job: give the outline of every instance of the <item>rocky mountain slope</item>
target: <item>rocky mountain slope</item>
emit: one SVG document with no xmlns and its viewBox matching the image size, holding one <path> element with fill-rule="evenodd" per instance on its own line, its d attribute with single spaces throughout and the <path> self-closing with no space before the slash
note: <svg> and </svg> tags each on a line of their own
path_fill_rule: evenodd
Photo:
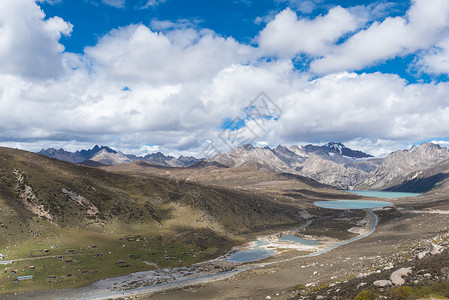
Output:
<svg viewBox="0 0 449 300">
<path fill-rule="evenodd" d="M 291 173 L 306 176 L 314 179 L 321 183 L 344 189 L 382 190 L 391 188 L 396 186 L 396 190 L 403 188 L 402 183 L 418 172 L 431 168 L 435 168 L 442 162 L 449 158 L 449 149 L 430 143 L 425 143 L 418 146 L 414 146 L 409 150 L 401 150 L 392 153 L 385 158 L 374 158 L 370 155 L 357 150 L 352 150 L 339 143 L 329 143 L 323 146 L 306 145 L 301 147 L 296 145 L 289 148 L 282 146 L 272 149 L 267 147 L 259 148 L 248 145 L 238 147 L 226 154 L 220 154 L 208 159 L 232 168 L 251 163 L 258 163 L 264 171 Z"/>
<path fill-rule="evenodd" d="M 356 189 L 369 189 L 373 190 L 382 189 L 398 190 L 398 187 L 394 188 L 396 186 L 401 186 L 404 182 L 411 181 L 425 174 L 433 174 L 432 170 L 441 169 L 440 164 L 449 159 L 449 149 L 440 146 L 432 143 L 425 143 L 418 146 L 414 146 L 409 150 L 402 150 L 396 151 L 387 156 L 378 167 L 359 183 L 357 185 Z M 410 192 L 410 187 L 406 189 Z"/>
<path fill-rule="evenodd" d="M 219 154 L 209 159 L 209 161 L 214 161 L 230 167 L 238 167 L 250 163 L 257 163 L 267 171 L 281 172 L 288 173 L 297 174 L 310 177 L 322 183 L 345 189 L 351 187 L 364 178 L 368 176 L 369 172 L 374 170 L 379 161 L 375 159 L 369 160 L 372 156 L 363 152 L 350 149 L 339 143 L 329 143 L 322 146 L 309 145 L 300 146 L 295 145 L 289 148 L 280 145 L 274 149 L 253 147 L 252 145 L 245 145 L 234 149 L 226 154 Z"/>
</svg>

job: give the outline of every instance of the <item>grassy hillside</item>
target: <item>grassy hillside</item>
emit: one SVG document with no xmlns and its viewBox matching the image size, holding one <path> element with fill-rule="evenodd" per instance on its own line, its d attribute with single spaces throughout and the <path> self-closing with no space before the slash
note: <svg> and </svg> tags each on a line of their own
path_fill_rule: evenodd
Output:
<svg viewBox="0 0 449 300">
<path fill-rule="evenodd" d="M 0 265 L 0 294 L 24 290 L 65 288 L 85 285 L 102 278 L 162 267 L 182 266 L 209 259 L 222 253 L 233 245 L 244 240 L 245 234 L 260 230 L 300 223 L 298 206 L 275 203 L 272 197 L 248 191 L 240 191 L 191 183 L 178 179 L 165 178 L 146 174 L 125 174 L 113 173 L 56 160 L 24 151 L 0 147 L 0 253 L 4 255 L 6 260 L 13 259 L 14 264 Z M 14 278 L 25 275 L 35 275 L 34 281 L 15 283 Z"/>
<path fill-rule="evenodd" d="M 200 163 L 187 168 L 168 168 L 150 164 L 140 161 L 136 162 L 112 166 L 103 166 L 102 169 L 112 172 L 126 174 L 147 174 L 161 176 L 168 178 L 173 178 L 190 182 L 195 182 L 210 186 L 217 186 L 234 189 L 252 191 L 274 192 L 278 194 L 283 192 L 288 189 L 322 190 L 326 190 L 333 193 L 339 193 L 334 188 L 318 182 L 310 178 L 298 175 L 283 173 L 277 173 L 268 171 L 257 163 L 253 163 L 234 168 L 228 168 L 216 163 Z"/>
</svg>

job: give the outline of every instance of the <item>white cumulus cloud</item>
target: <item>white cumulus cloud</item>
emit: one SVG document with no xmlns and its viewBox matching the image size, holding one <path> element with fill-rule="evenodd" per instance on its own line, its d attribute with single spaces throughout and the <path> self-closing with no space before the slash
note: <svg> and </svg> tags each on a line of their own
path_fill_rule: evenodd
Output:
<svg viewBox="0 0 449 300">
<path fill-rule="evenodd" d="M 415 51 L 428 48 L 439 42 L 443 36 L 448 34 L 449 24 L 449 1 L 445 0 L 414 0 L 406 15 L 402 17 L 389 17 L 381 22 L 375 22 L 367 28 L 356 33 L 342 44 L 335 45 L 329 54 L 320 59 L 316 60 L 311 63 L 311 71 L 318 73 L 328 73 L 347 70 L 358 70 L 363 68 L 385 60 L 415 52 Z"/>
<path fill-rule="evenodd" d="M 421 70 L 427 73 L 436 74 L 449 74 L 449 38 L 445 38 L 434 47 L 423 54 L 420 58 L 417 65 Z"/>
<path fill-rule="evenodd" d="M 283 57 L 292 57 L 299 53 L 305 53 L 313 55 L 320 55 L 327 52 L 328 48 L 334 44 L 337 40 L 345 34 L 358 28 L 359 25 L 356 16 L 352 15 L 349 11 L 341 7 L 337 7 L 330 9 L 327 15 L 317 17 L 313 19 L 298 18 L 295 12 L 288 8 L 277 15 L 273 21 L 269 22 L 265 28 L 260 33 L 258 40 L 259 45 L 265 52 Z"/>
<path fill-rule="evenodd" d="M 2 0 L 0 3 L 0 73 L 19 74 L 27 77 L 40 78 L 51 78 L 59 75 L 64 72 L 63 63 L 63 55 L 64 47 L 58 42 L 62 35 L 70 35 L 72 29 L 72 25 L 57 17 L 45 19 L 45 14 L 33 0 Z"/>
<path fill-rule="evenodd" d="M 378 155 L 417 141 L 449 136 L 449 83 L 441 82 L 411 84 L 397 75 L 380 73 L 358 74 L 347 71 L 418 50 L 421 58 L 417 63 L 424 72 L 448 73 L 447 55 L 449 48 L 447 27 L 448 2 L 437 0 L 427 1 L 415 0 L 405 16 L 392 18 L 366 25 L 355 9 L 333 8 L 326 14 L 313 18 L 298 17 L 292 10 L 283 10 L 259 33 L 257 46 L 242 43 L 230 37 L 222 36 L 189 20 L 169 21 L 153 21 L 149 27 L 142 24 L 118 28 L 99 38 L 98 43 L 85 49 L 83 54 L 67 53 L 59 41 L 62 35 L 70 35 L 73 26 L 58 17 L 48 18 L 33 0 L 2 0 L 0 7 L 0 144 L 30 149 L 53 146 L 74 149 L 74 143 L 83 148 L 90 148 L 96 144 L 108 145 L 124 152 L 141 154 L 158 149 L 166 153 L 180 152 L 194 154 L 209 140 L 221 147 L 226 147 L 221 126 L 225 119 L 243 119 L 247 126 L 238 132 L 251 139 L 250 128 L 259 124 L 253 120 L 246 120 L 245 108 L 263 90 L 282 111 L 279 121 L 268 120 L 255 131 L 259 145 L 295 144 L 299 141 L 314 142 L 341 141 L 353 147 Z M 312 61 L 312 71 L 326 74 L 319 76 L 295 68 L 294 56 L 305 53 Z M 266 61 L 268 55 L 277 55 L 278 59 Z"/>
<path fill-rule="evenodd" d="M 208 78 L 233 63 L 248 63 L 253 57 L 254 48 L 240 44 L 232 38 L 223 38 L 208 30 L 199 31 L 192 29 L 186 29 L 170 31 L 167 35 L 160 32 L 154 32 L 149 28 L 143 25 L 131 25 L 126 27 L 114 30 L 100 40 L 96 46 L 85 49 L 85 53 L 94 61 L 94 69 L 99 73 L 118 80 L 139 80 L 149 84 L 185 82 L 194 79 L 201 79 Z"/>
</svg>

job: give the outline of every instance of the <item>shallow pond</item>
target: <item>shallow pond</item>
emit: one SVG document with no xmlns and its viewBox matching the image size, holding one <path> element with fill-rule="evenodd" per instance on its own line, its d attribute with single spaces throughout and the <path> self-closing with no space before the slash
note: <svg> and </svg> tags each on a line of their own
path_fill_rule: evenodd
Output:
<svg viewBox="0 0 449 300">
<path fill-rule="evenodd" d="M 230 262 L 241 263 L 252 262 L 261 260 L 269 257 L 275 254 L 277 252 L 271 249 L 267 249 L 263 247 L 271 243 L 267 240 L 263 239 L 258 241 L 257 241 L 253 247 L 247 250 L 238 251 L 226 257 L 226 260 Z M 292 235 L 285 235 L 277 240 L 283 242 L 291 242 L 300 244 L 313 246 L 319 244 L 319 242 L 312 240 L 308 240 Z"/>
<path fill-rule="evenodd" d="M 318 245 L 319 243 L 318 241 L 312 240 L 307 240 L 297 236 L 293 235 L 284 235 L 283 237 L 279 238 L 279 241 L 283 241 L 299 243 L 301 244 L 313 246 L 314 245 Z"/>
<path fill-rule="evenodd" d="M 266 258 L 270 257 L 271 255 L 275 254 L 275 250 L 268 250 L 263 247 L 264 246 L 268 244 L 268 241 L 264 240 L 260 240 L 256 242 L 256 244 L 251 249 L 242 251 L 238 251 L 228 256 L 226 260 L 231 262 L 240 263 L 256 261 Z"/>
</svg>

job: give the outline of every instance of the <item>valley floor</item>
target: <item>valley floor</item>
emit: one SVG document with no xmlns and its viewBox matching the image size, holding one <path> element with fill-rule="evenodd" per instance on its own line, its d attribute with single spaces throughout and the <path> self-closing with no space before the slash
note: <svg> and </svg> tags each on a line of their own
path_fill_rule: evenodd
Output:
<svg viewBox="0 0 449 300">
<path fill-rule="evenodd" d="M 315 296 L 309 299 L 316 299 L 317 290 L 324 290 L 330 284 L 337 284 L 334 290 L 327 290 L 327 296 L 336 295 L 343 299 L 351 293 L 363 291 L 353 286 L 351 279 L 366 273 L 385 269 L 394 271 L 396 266 L 408 260 L 413 264 L 412 260 L 418 249 L 422 249 L 436 238 L 446 235 L 449 229 L 449 219 L 444 215 L 449 209 L 445 201 L 437 200 L 426 209 L 421 206 L 422 201 L 408 200 L 408 203 L 400 203 L 398 208 L 376 211 L 379 221 L 375 231 L 370 235 L 314 257 L 298 257 L 298 250 L 286 251 L 264 261 L 264 265 L 253 268 L 256 264 L 247 264 L 240 267 L 220 266 L 222 273 L 210 272 L 194 273 L 180 279 L 175 285 L 169 283 L 150 290 L 141 290 L 134 297 L 141 299 L 265 299 L 286 299 L 306 296 L 311 293 Z M 96 293 L 89 293 L 89 288 L 84 288 L 73 293 L 66 291 L 55 291 L 43 294 L 36 293 L 35 296 L 50 297 L 56 299 L 71 297 L 77 299 L 82 295 L 87 299 L 120 299 L 123 295 L 130 296 L 130 294 L 111 293 L 109 288 L 105 288 L 102 297 L 95 297 L 103 285 L 99 283 Z M 24 297 L 8 296 L 7 299 L 24 299 L 30 297 L 25 295 Z M 126 289 L 140 286 L 130 284 Z M 140 293 L 152 291 L 145 296 Z M 187 283 L 182 281 L 197 278 Z M 347 285 L 351 285 L 350 292 Z M 80 294 L 83 289 L 86 293 Z M 96 285 L 89 287 L 95 289 Z"/>
<path fill-rule="evenodd" d="M 413 258 L 417 248 L 423 248 L 435 238 L 440 238 L 448 232 L 449 226 L 449 219 L 441 215 L 430 212 L 415 212 L 402 209 L 386 211 L 379 214 L 379 225 L 373 234 L 365 238 L 323 254 L 317 257 L 301 258 L 283 263 L 275 264 L 241 273 L 226 280 L 166 292 L 146 297 L 154 299 L 267 299 L 267 295 L 273 299 L 285 299 L 298 296 L 301 290 L 305 292 L 333 283 L 344 281 L 355 277 L 359 274 L 385 268 Z M 440 209 L 445 208 L 439 203 Z M 413 260 L 409 263 L 413 266 Z"/>
</svg>

